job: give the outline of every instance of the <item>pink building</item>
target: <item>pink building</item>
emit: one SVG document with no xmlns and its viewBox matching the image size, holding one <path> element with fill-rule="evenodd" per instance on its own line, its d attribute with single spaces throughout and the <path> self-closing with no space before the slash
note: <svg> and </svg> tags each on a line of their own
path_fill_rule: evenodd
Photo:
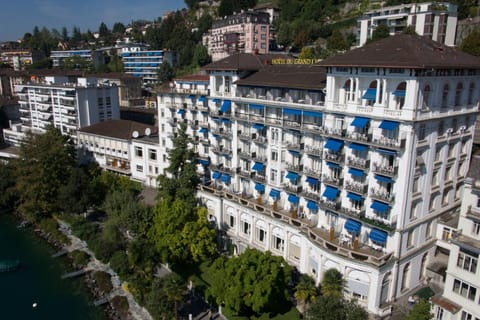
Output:
<svg viewBox="0 0 480 320">
<path fill-rule="evenodd" d="M 264 12 L 259 12 L 248 11 L 238 14 L 229 16 L 213 22 L 212 27 L 204 37 L 203 42 L 212 58 L 213 62 L 222 59 L 234 53 L 253 53 L 266 54 L 269 50 L 269 37 L 270 35 L 269 14 Z"/>
</svg>

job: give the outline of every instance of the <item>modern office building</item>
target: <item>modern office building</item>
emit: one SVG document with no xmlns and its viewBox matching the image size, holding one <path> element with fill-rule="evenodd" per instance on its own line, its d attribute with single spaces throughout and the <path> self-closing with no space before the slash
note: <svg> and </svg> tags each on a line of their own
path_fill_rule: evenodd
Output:
<svg viewBox="0 0 480 320">
<path fill-rule="evenodd" d="M 382 24 L 387 26 L 391 35 L 402 33 L 407 26 L 412 26 L 416 33 L 423 36 L 427 36 L 433 40 L 448 46 L 454 46 L 457 23 L 457 5 L 446 2 L 427 2 L 425 3 L 414 3 L 385 7 L 367 12 L 358 21 L 357 46 L 362 46 L 371 38 L 374 31 L 378 26 Z"/>
<path fill-rule="evenodd" d="M 105 63 L 105 59 L 104 52 L 101 50 L 79 49 L 77 50 L 69 50 L 51 51 L 50 56 L 54 67 L 61 67 L 66 60 L 71 59 L 81 59 L 92 63 L 95 68 Z"/>
<path fill-rule="evenodd" d="M 95 78 L 78 78 L 76 83 L 66 82 L 68 78 L 58 76 L 56 77 L 45 77 L 46 82 L 42 84 L 33 84 L 17 85 L 15 88 L 16 94 L 19 98 L 22 126 L 22 132 L 29 130 L 40 132 L 44 132 L 48 125 L 52 125 L 57 128 L 64 134 L 72 136 L 76 140 L 76 132 L 79 128 L 112 119 L 119 119 L 120 117 L 117 86 L 113 85 L 97 83 Z"/>
<path fill-rule="evenodd" d="M 122 49 L 121 55 L 124 67 L 124 72 L 131 75 L 142 78 L 144 84 L 155 83 L 158 81 L 158 72 L 162 63 L 167 62 L 172 66 L 175 66 L 178 62 L 178 56 L 176 51 L 166 50 L 146 50 L 142 47 L 126 47 Z"/>
<path fill-rule="evenodd" d="M 235 53 L 255 53 L 264 54 L 269 52 L 269 40 L 270 36 L 269 32 L 270 28 L 269 13 L 263 12 L 246 11 L 240 13 L 225 17 L 212 23 L 212 28 L 203 37 L 203 44 L 208 48 L 208 52 L 213 61 L 217 61 Z"/>
<path fill-rule="evenodd" d="M 443 222 L 437 230 L 439 245 L 448 250 L 446 269 L 443 287 L 443 294 L 432 298 L 434 306 L 434 320 L 480 320 L 480 285 L 478 281 L 480 277 L 480 270 L 478 262 L 480 251 L 480 170 L 480 157 L 477 155 L 472 158 L 469 171 L 465 180 L 460 213 L 456 215 L 452 225 Z"/>
<path fill-rule="evenodd" d="M 426 280 L 426 269 L 435 252 L 435 233 L 439 219 L 459 209 L 461 188 L 469 164 L 480 88 L 480 62 L 476 58 L 417 35 L 397 35 L 362 47 L 313 65 L 266 65 L 260 55 L 236 54 L 206 66 L 210 79 L 208 96 L 185 92 L 168 92 L 158 94 L 160 139 L 165 139 L 166 149 L 173 147 L 171 140 L 181 123 L 187 123 L 193 146 L 198 153 L 199 173 L 204 177 L 199 193 L 200 200 L 237 253 L 251 247 L 283 256 L 288 263 L 320 282 L 325 269 L 336 268 L 344 274 L 347 296 L 354 297 L 371 312 L 380 316 L 390 314 L 393 300 L 410 293 Z M 162 159 L 161 172 L 169 163 Z"/>
</svg>

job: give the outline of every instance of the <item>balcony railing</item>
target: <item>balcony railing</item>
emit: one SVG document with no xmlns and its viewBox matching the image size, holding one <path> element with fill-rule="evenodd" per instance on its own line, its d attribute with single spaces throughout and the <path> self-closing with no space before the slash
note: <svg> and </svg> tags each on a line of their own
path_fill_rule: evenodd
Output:
<svg viewBox="0 0 480 320">
<path fill-rule="evenodd" d="M 398 166 L 382 165 L 384 164 L 378 163 L 373 163 L 373 169 L 372 167 L 373 172 L 378 173 L 383 175 L 394 176 L 396 175 L 398 170 Z"/>
<path fill-rule="evenodd" d="M 289 171 L 302 172 L 303 170 L 303 165 L 299 164 L 295 164 L 287 162 L 285 165 L 285 168 Z"/>
<path fill-rule="evenodd" d="M 253 180 L 261 183 L 265 183 L 266 182 L 266 178 L 265 176 L 260 174 L 256 172 L 251 172 L 251 177 Z"/>
<path fill-rule="evenodd" d="M 352 156 L 348 156 L 347 159 L 347 165 L 351 167 L 359 168 L 365 170 L 365 169 L 368 170 L 370 166 L 370 161 L 366 159 L 361 158 Z"/>
<path fill-rule="evenodd" d="M 346 181 L 345 184 L 344 188 L 348 191 L 351 191 L 356 193 L 365 194 L 367 193 L 368 186 L 366 184 L 353 181 Z"/>
<path fill-rule="evenodd" d="M 307 190 L 307 188 L 303 188 L 301 192 L 300 191 L 300 195 L 304 197 L 305 198 L 316 201 L 320 201 L 321 199 L 320 194 L 317 192 L 315 192 Z"/>
<path fill-rule="evenodd" d="M 361 209 L 356 209 L 352 208 L 342 207 L 341 210 L 344 214 L 348 215 L 355 218 L 361 218 L 365 216 L 365 210 Z"/>
<path fill-rule="evenodd" d="M 339 212 L 341 211 L 341 203 L 337 201 L 321 200 L 320 199 L 319 206 L 323 208 L 323 209 L 336 211 Z"/>
<path fill-rule="evenodd" d="M 237 135 L 239 139 L 246 140 L 250 140 L 251 138 L 251 133 L 247 132 L 243 132 L 239 130 L 238 132 L 237 130 Z"/>
<path fill-rule="evenodd" d="M 251 158 L 256 161 L 259 162 L 265 162 L 267 161 L 267 157 L 263 154 L 256 152 L 252 152 L 251 154 Z"/>
<path fill-rule="evenodd" d="M 324 174 L 323 175 L 323 180 L 322 180 L 324 183 L 337 186 L 341 186 L 343 183 L 343 178 L 337 178 L 330 175 Z"/>
<path fill-rule="evenodd" d="M 305 167 L 304 166 L 303 173 L 306 175 L 314 177 L 321 178 L 322 174 L 321 175 L 321 170 L 317 170 Z"/>
<path fill-rule="evenodd" d="M 370 188 L 370 196 L 375 199 L 390 203 L 394 201 L 394 196 L 395 195 L 391 194 L 385 190 L 383 190 L 375 188 Z"/>
<path fill-rule="evenodd" d="M 247 170 L 244 170 L 239 167 L 238 167 L 236 171 L 237 175 L 238 175 L 245 178 L 251 178 L 251 172 Z"/>
<path fill-rule="evenodd" d="M 344 157 L 346 157 L 342 154 L 329 152 L 327 151 L 325 152 L 324 153 L 324 158 L 325 160 L 334 162 L 339 163 L 343 163 L 344 161 Z"/>
<path fill-rule="evenodd" d="M 239 157 L 246 158 L 251 158 L 251 152 L 248 150 L 243 150 L 239 148 L 237 153 Z"/>
<path fill-rule="evenodd" d="M 353 132 L 347 132 L 346 135 L 347 138 L 361 142 L 370 142 L 371 140 L 371 135 L 365 133 Z"/>
<path fill-rule="evenodd" d="M 286 183 L 281 186 L 285 189 L 284 190 L 290 193 L 294 193 L 297 194 L 302 192 L 303 188 L 302 186 L 297 186 L 290 183 Z"/>
<path fill-rule="evenodd" d="M 284 144 L 286 148 L 290 150 L 303 151 L 305 147 L 305 143 L 295 142 L 286 141 Z"/>
<path fill-rule="evenodd" d="M 403 149 L 405 146 L 406 139 L 396 139 L 382 136 L 372 137 L 372 143 L 377 146 L 382 147 L 393 148 L 399 150 Z"/>
</svg>

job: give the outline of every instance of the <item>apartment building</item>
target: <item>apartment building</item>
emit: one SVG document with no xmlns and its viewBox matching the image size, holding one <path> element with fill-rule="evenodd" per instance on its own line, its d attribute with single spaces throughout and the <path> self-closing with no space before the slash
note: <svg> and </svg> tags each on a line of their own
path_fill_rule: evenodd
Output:
<svg viewBox="0 0 480 320">
<path fill-rule="evenodd" d="M 319 283 L 325 270 L 335 267 L 345 275 L 347 296 L 355 297 L 372 313 L 381 316 L 390 314 L 392 300 L 409 293 L 425 280 L 426 268 L 435 251 L 435 232 L 439 218 L 459 209 L 461 188 L 469 163 L 480 87 L 480 64 L 478 59 L 420 36 L 412 35 L 396 35 L 313 65 L 267 65 L 260 55 L 235 54 L 205 67 L 210 76 L 209 96 L 181 92 L 158 93 L 160 139 L 166 139 L 166 148 L 173 147 L 171 140 L 181 122 L 185 122 L 199 156 L 199 172 L 203 177 L 199 198 L 223 233 L 225 241 L 233 244 L 236 252 L 252 247 L 282 256 L 300 271 L 310 275 Z"/>
<path fill-rule="evenodd" d="M 265 54 L 269 52 L 270 26 L 270 17 L 268 13 L 264 12 L 245 11 L 240 13 L 225 17 L 212 23 L 212 27 L 203 37 L 203 44 L 208 48 L 208 52 L 213 61 L 217 61 L 235 53 L 254 53 Z"/>
<path fill-rule="evenodd" d="M 24 70 L 26 66 L 28 66 L 45 58 L 45 54 L 40 50 L 16 49 L 9 49 L 5 50 L 0 50 L 0 61 L 7 64 L 11 66 L 15 71 Z"/>
<path fill-rule="evenodd" d="M 178 62 L 178 55 L 176 51 L 164 50 L 145 50 L 142 46 L 136 47 L 128 47 L 122 48 L 122 52 L 121 55 L 125 73 L 142 78 L 144 84 L 155 83 L 158 81 L 158 71 L 163 62 L 168 62 L 171 66 L 175 66 Z"/>
<path fill-rule="evenodd" d="M 437 230 L 439 245 L 448 250 L 446 269 L 442 295 L 431 297 L 434 305 L 434 320 L 480 320 L 480 286 L 478 282 L 480 275 L 480 269 L 478 265 L 480 250 L 480 184 L 480 157 L 476 154 L 472 159 L 469 171 L 465 180 L 460 213 L 455 216 L 453 225 L 443 223 Z"/>
<path fill-rule="evenodd" d="M 92 63 L 95 68 L 96 68 L 105 63 L 105 59 L 104 52 L 101 50 L 80 49 L 76 50 L 59 50 L 51 51 L 50 56 L 54 67 L 61 67 L 66 60 L 70 59 L 81 59 Z"/>
<path fill-rule="evenodd" d="M 455 46 L 457 22 L 457 5 L 446 2 L 428 2 L 424 3 L 414 3 L 385 7 L 367 12 L 358 21 L 357 42 L 357 46 L 362 46 L 371 38 L 374 31 L 381 24 L 386 25 L 389 29 L 391 35 L 402 33 L 407 26 L 412 26 L 416 33 L 423 36 L 427 36 L 433 40 L 449 46 Z"/>
<path fill-rule="evenodd" d="M 113 85 L 97 83 L 95 78 L 78 78 L 76 83 L 68 82 L 68 77 L 56 76 L 47 76 L 43 84 L 32 84 L 16 85 L 15 90 L 19 100 L 22 125 L 22 131 L 31 130 L 39 132 L 44 132 L 48 125 L 52 125 L 57 128 L 64 134 L 72 136 L 76 140 L 76 133 L 79 128 L 107 120 L 120 118 L 118 98 L 118 88 Z M 6 129 L 3 134 L 8 135 L 10 131 Z"/>
</svg>

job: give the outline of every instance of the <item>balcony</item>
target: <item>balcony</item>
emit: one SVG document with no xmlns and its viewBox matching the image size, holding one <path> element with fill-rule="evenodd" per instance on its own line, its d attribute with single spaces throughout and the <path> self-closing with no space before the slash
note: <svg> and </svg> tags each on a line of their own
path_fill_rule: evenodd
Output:
<svg viewBox="0 0 480 320">
<path fill-rule="evenodd" d="M 292 142 L 288 141 L 284 143 L 284 145 L 288 150 L 303 151 L 305 147 L 305 145 L 304 143 L 296 142 Z"/>
<path fill-rule="evenodd" d="M 232 134 L 231 130 L 220 127 L 222 128 L 214 129 L 212 130 L 212 134 L 221 136 L 222 137 L 231 139 L 232 138 Z"/>
<path fill-rule="evenodd" d="M 391 194 L 385 190 L 380 189 L 376 188 L 370 188 L 370 192 L 369 194 L 373 200 L 374 199 L 379 200 L 383 202 L 392 203 L 394 200 L 394 196 L 395 195 Z"/>
<path fill-rule="evenodd" d="M 237 175 L 240 176 L 244 178 L 248 178 L 248 180 L 251 176 L 251 172 L 247 170 L 244 170 L 239 167 L 238 167 L 236 171 Z"/>
<path fill-rule="evenodd" d="M 353 156 L 348 156 L 347 159 L 347 164 L 348 166 L 364 170 L 368 170 L 370 167 L 370 161 L 366 159 Z"/>
<path fill-rule="evenodd" d="M 190 126 L 192 130 L 198 130 L 199 128 L 198 121 L 194 120 L 190 120 L 189 122 L 189 126 Z"/>
<path fill-rule="evenodd" d="M 399 151 L 404 149 L 406 140 L 405 138 L 399 140 L 397 139 L 381 136 L 379 137 L 373 137 L 372 141 L 371 143 L 376 146 L 381 147 L 393 148 L 394 149 L 399 150 Z"/>
<path fill-rule="evenodd" d="M 344 161 L 345 156 L 342 154 L 325 151 L 324 154 L 324 159 L 327 161 L 333 162 L 341 164 L 345 162 Z"/>
<path fill-rule="evenodd" d="M 320 157 L 322 156 L 323 148 L 315 146 L 310 146 L 307 144 L 304 149 L 304 151 L 306 154 L 315 156 Z"/>
<path fill-rule="evenodd" d="M 228 167 L 223 165 L 224 164 L 211 164 L 210 167 L 212 170 L 216 170 L 221 172 L 224 173 L 233 174 L 233 170 Z"/>
<path fill-rule="evenodd" d="M 266 144 L 267 142 L 267 138 L 263 136 L 259 135 L 255 133 L 253 133 L 252 136 L 252 140 L 254 143 L 261 144 Z"/>
<path fill-rule="evenodd" d="M 371 135 L 365 133 L 355 132 L 347 132 L 346 135 L 346 137 L 352 140 L 354 140 L 358 142 L 364 142 L 364 143 L 372 141 L 371 140 Z"/>
<path fill-rule="evenodd" d="M 304 167 L 303 172 L 306 175 L 311 176 L 316 178 L 320 178 L 322 177 L 321 170 L 317 170 L 315 169 Z"/>
<path fill-rule="evenodd" d="M 202 104 L 198 105 L 197 104 L 197 109 L 200 111 L 205 112 L 209 112 L 209 107 Z"/>
<path fill-rule="evenodd" d="M 242 140 L 245 140 L 250 141 L 251 138 L 251 134 L 248 132 L 243 132 L 240 130 L 238 130 L 237 133 L 238 138 Z"/>
<path fill-rule="evenodd" d="M 325 210 L 331 210 L 341 213 L 341 203 L 338 201 L 320 200 L 319 205 L 319 206 Z"/>
<path fill-rule="evenodd" d="M 392 219 L 391 223 L 388 219 L 379 216 L 375 216 L 373 217 L 361 217 L 360 220 L 366 224 L 372 227 L 379 228 L 386 231 L 390 233 L 394 231 L 396 228 L 396 219 Z"/>
<path fill-rule="evenodd" d="M 173 119 L 170 119 L 167 121 L 169 125 L 170 124 L 172 127 L 176 127 L 178 123 L 176 118 L 171 118 Z"/>
<path fill-rule="evenodd" d="M 249 118 L 249 114 L 245 112 L 235 112 L 233 117 L 240 120 L 248 120 Z"/>
<path fill-rule="evenodd" d="M 343 129 L 327 128 L 326 130 L 326 134 L 331 136 L 334 137 L 342 138 L 345 137 L 346 133 L 346 131 L 347 130 Z"/>
<path fill-rule="evenodd" d="M 352 208 L 342 207 L 341 210 L 344 214 L 357 219 L 363 218 L 365 215 L 365 210 L 360 209 L 356 209 Z"/>
<path fill-rule="evenodd" d="M 282 124 L 282 120 L 281 118 L 277 118 L 267 117 L 266 116 L 265 121 L 266 124 L 277 125 L 281 126 Z"/>
<path fill-rule="evenodd" d="M 266 177 L 263 175 L 259 174 L 256 172 L 252 172 L 251 171 L 250 176 L 253 180 L 257 182 L 264 183 L 266 182 Z"/>
<path fill-rule="evenodd" d="M 251 158 L 251 152 L 248 150 L 244 150 L 240 148 L 237 151 L 237 153 L 240 158 L 244 158 L 249 159 Z"/>
<path fill-rule="evenodd" d="M 285 164 L 285 168 L 289 171 L 293 171 L 299 173 L 303 171 L 303 165 L 299 164 L 295 164 L 287 162 Z"/>
<path fill-rule="evenodd" d="M 374 173 L 378 173 L 378 174 L 390 176 L 392 177 L 397 175 L 398 170 L 398 166 L 382 165 L 384 164 L 378 163 L 373 163 L 373 167 L 372 170 Z"/>
<path fill-rule="evenodd" d="M 296 121 L 284 120 L 284 127 L 286 127 L 296 129 L 300 129 L 301 127 L 301 123 Z"/>
<path fill-rule="evenodd" d="M 321 199 L 319 192 L 317 192 L 306 190 L 306 188 L 302 188 L 304 189 L 300 192 L 300 195 L 307 199 L 316 201 L 320 201 Z"/>
<path fill-rule="evenodd" d="M 368 187 L 366 184 L 357 182 L 355 181 L 346 181 L 345 184 L 344 189 L 348 191 L 350 191 L 361 194 L 366 195 L 367 193 Z"/>
<path fill-rule="evenodd" d="M 302 192 L 303 188 L 302 186 L 298 186 L 290 183 L 284 183 L 286 184 L 282 184 L 282 186 L 286 192 L 298 194 Z"/>
<path fill-rule="evenodd" d="M 343 185 L 343 178 L 337 178 L 333 176 L 325 174 L 323 174 L 322 181 L 323 182 L 326 184 L 332 185 L 338 187 Z"/>
</svg>

